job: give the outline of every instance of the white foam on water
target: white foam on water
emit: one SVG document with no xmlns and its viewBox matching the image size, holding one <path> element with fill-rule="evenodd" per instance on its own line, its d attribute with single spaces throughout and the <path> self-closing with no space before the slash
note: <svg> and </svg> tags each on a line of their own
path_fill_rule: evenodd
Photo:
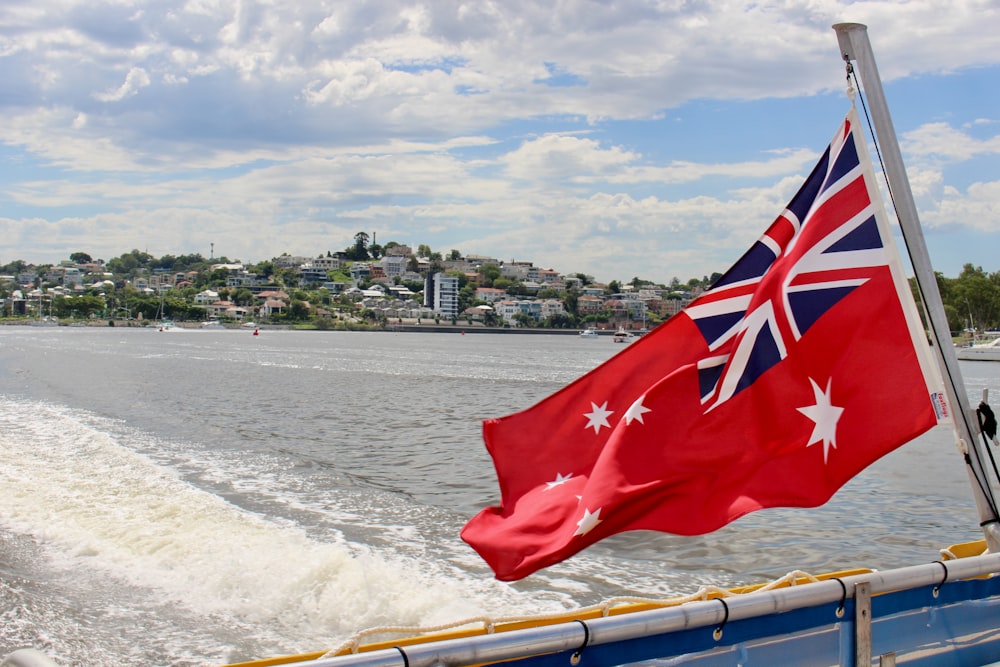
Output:
<svg viewBox="0 0 1000 667">
<path fill-rule="evenodd" d="M 298 526 L 278 523 L 244 510 L 181 479 L 179 473 L 131 450 L 111 429 L 97 428 L 95 416 L 50 404 L 6 398 L 0 417 L 0 484 L 4 498 L 0 506 L 0 523 L 14 531 L 41 539 L 58 567 L 96 569 L 136 586 L 153 589 L 157 597 L 172 600 L 199 614 L 231 616 L 247 623 L 282 629 L 295 637 L 343 638 L 362 628 L 381 625 L 429 625 L 482 614 L 487 606 L 493 614 L 521 606 L 538 610 L 538 599 L 530 601 L 500 583 L 480 579 L 470 591 L 470 578 L 445 563 L 430 567 L 409 556 L 380 552 L 365 547 L 317 541 Z"/>
</svg>

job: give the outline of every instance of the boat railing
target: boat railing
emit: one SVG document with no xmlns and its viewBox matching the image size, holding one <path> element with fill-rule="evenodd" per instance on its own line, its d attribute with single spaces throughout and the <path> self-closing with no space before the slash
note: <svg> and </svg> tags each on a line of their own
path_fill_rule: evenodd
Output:
<svg viewBox="0 0 1000 667">
<path fill-rule="evenodd" d="M 457 631 L 444 640 L 426 637 L 380 644 L 376 650 L 337 655 L 344 647 L 325 654 L 312 655 L 297 662 L 258 662 L 245 665 L 298 665 L 302 667 L 405 667 L 480 664 L 523 659 L 567 652 L 572 666 L 574 653 L 592 652 L 587 664 L 619 664 L 617 655 L 632 655 L 637 659 L 675 657 L 721 650 L 747 644 L 756 638 L 775 641 L 775 625 L 784 626 L 784 634 L 796 641 L 818 632 L 851 633 L 850 641 L 833 641 L 833 646 L 856 645 L 858 653 L 872 655 L 872 623 L 891 622 L 890 615 L 904 616 L 902 623 L 912 623 L 912 614 L 941 615 L 947 605 L 983 604 L 982 590 L 962 590 L 961 584 L 974 585 L 973 581 L 1000 572 L 1000 554 L 985 554 L 884 571 L 866 571 L 803 584 L 761 589 L 743 594 L 718 595 L 678 605 L 617 614 L 585 615 L 560 622 L 474 635 Z M 988 577 L 991 596 L 1000 607 L 1000 577 Z M 872 607 L 873 595 L 889 600 Z M 884 631 L 879 634 L 891 643 L 893 631 Z M 797 609 L 799 615 L 777 617 Z M 949 595 L 937 598 L 946 585 Z M 993 637 L 992 644 L 1000 644 L 1000 636 Z M 941 650 L 957 650 L 949 645 Z M 990 613 L 982 608 L 976 614 Z"/>
</svg>

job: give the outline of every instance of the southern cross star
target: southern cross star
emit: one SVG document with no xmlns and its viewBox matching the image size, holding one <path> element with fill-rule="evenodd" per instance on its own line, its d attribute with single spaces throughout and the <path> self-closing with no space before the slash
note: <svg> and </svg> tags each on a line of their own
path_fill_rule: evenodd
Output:
<svg viewBox="0 0 1000 667">
<path fill-rule="evenodd" d="M 832 378 L 828 380 L 826 391 L 822 390 L 816 382 L 810 378 L 816 404 L 796 409 L 814 422 L 814 427 L 807 447 L 822 441 L 824 450 L 824 463 L 827 463 L 829 448 L 836 448 L 836 429 L 837 423 L 845 408 L 833 405 L 830 397 Z"/>
<path fill-rule="evenodd" d="M 651 409 L 645 407 L 642 403 L 645 396 L 640 396 L 629 408 L 625 414 L 626 425 L 631 425 L 632 421 L 637 421 L 644 424 L 644 421 L 642 416 L 644 413 L 651 412 Z"/>
<path fill-rule="evenodd" d="M 574 534 L 574 536 L 587 534 L 601 522 L 600 515 L 602 508 L 598 508 L 594 513 L 591 513 L 588 508 L 585 508 L 583 517 L 577 522 L 578 527 Z"/>
<path fill-rule="evenodd" d="M 558 472 L 555 481 L 546 482 L 547 486 L 543 491 L 546 491 L 563 484 L 571 479 L 574 473 L 570 473 L 565 476 Z"/>
<path fill-rule="evenodd" d="M 583 414 L 588 418 L 588 422 L 585 428 L 593 428 L 596 435 L 602 427 L 611 427 L 608 418 L 614 412 L 607 410 L 607 400 L 600 406 L 596 406 L 598 404 L 591 402 L 592 412 Z"/>
</svg>

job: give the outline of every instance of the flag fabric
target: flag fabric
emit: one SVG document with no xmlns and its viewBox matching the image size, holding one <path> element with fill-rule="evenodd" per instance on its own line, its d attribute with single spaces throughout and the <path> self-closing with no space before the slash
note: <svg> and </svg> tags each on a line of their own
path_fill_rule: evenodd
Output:
<svg viewBox="0 0 1000 667">
<path fill-rule="evenodd" d="M 684 310 L 594 370 L 525 411 L 483 422 L 484 441 L 494 461 L 501 492 L 500 506 L 486 508 L 467 523 L 461 534 L 502 580 L 516 580 L 569 557 L 601 539 L 620 532 L 647 529 L 685 535 L 708 533 L 750 512 L 771 506 L 819 506 L 866 466 L 948 417 L 907 283 L 875 187 L 853 108 L 821 159 L 783 213 L 730 270 Z"/>
</svg>

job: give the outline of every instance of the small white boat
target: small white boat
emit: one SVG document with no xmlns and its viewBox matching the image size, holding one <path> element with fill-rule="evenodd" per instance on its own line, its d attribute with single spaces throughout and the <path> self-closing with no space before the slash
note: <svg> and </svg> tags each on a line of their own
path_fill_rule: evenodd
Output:
<svg viewBox="0 0 1000 667">
<path fill-rule="evenodd" d="M 592 327 L 587 329 L 580 332 L 579 335 L 582 338 L 597 338 L 599 335 L 595 328 Z"/>
<path fill-rule="evenodd" d="M 616 343 L 628 343 L 632 341 L 635 337 L 633 334 L 621 328 L 616 331 L 613 337 L 613 341 Z"/>
<path fill-rule="evenodd" d="M 157 327 L 157 331 L 162 332 L 179 332 L 184 331 L 184 329 L 175 324 L 172 320 L 166 319 L 161 321 Z"/>
</svg>

